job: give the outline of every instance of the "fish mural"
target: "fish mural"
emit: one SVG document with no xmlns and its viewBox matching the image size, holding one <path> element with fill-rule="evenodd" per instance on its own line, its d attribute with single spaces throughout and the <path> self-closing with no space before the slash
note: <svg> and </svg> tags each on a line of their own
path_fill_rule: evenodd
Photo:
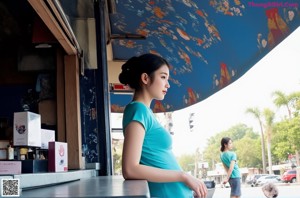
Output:
<svg viewBox="0 0 300 198">
<path fill-rule="evenodd" d="M 171 87 L 163 101 L 154 101 L 151 107 L 154 112 L 169 112 L 179 110 L 202 101 L 235 81 L 242 76 L 262 58 L 300 25 L 299 0 L 290 0 L 281 4 L 262 1 L 218 0 L 201 1 L 197 0 L 124 0 L 115 0 L 116 12 L 109 14 L 112 34 L 136 34 L 141 36 L 145 39 L 136 39 L 132 38 L 120 39 L 115 38 L 111 41 L 113 52 L 113 60 L 126 60 L 133 56 L 138 56 L 144 53 L 152 53 L 160 55 L 170 63 L 170 83 Z M 131 100 L 130 96 L 119 95 L 111 93 L 111 111 L 121 113 L 127 103 Z"/>
</svg>

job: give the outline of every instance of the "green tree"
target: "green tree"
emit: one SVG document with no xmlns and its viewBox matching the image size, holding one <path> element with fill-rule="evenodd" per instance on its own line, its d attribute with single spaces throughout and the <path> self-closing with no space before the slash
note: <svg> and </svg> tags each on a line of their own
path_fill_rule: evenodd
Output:
<svg viewBox="0 0 300 198">
<path fill-rule="evenodd" d="M 280 91 L 276 91 L 272 93 L 272 96 L 275 97 L 273 101 L 275 105 L 279 108 L 283 106 L 286 107 L 287 111 L 288 111 L 288 115 L 291 120 L 292 117 L 292 109 L 296 109 L 294 110 L 298 109 L 296 108 L 299 102 L 300 98 L 300 92 L 294 92 L 290 94 L 286 95 L 286 94 Z"/>
<path fill-rule="evenodd" d="M 234 148 L 239 158 L 239 163 L 241 166 L 260 167 L 261 159 L 257 156 L 261 156 L 259 155 L 260 149 L 259 151 L 260 146 L 258 143 L 259 139 L 259 135 L 253 132 L 253 129 L 248 127 L 244 124 L 238 124 L 225 131 L 216 134 L 216 135 L 209 138 L 207 146 L 204 150 L 203 155 L 205 161 L 209 162 L 210 168 L 214 169 L 215 164 L 220 162 L 220 142 L 223 137 L 229 137 L 233 140 L 234 144 Z"/>
<path fill-rule="evenodd" d="M 290 145 L 287 139 L 287 130 L 286 130 L 288 127 L 288 120 L 287 120 L 276 123 L 274 126 L 273 131 L 272 143 L 273 141 L 272 148 L 273 154 L 276 155 L 280 162 L 281 161 L 285 161 L 287 158 L 287 154 L 292 152 Z"/>
<path fill-rule="evenodd" d="M 262 168 L 261 164 L 261 160 L 260 149 L 261 148 L 260 143 L 260 137 L 256 134 L 256 136 L 251 135 L 247 135 L 241 139 L 235 142 L 234 144 L 238 158 L 239 166 L 242 167 L 251 167 Z M 255 134 L 254 132 L 251 132 L 251 134 Z"/>
<path fill-rule="evenodd" d="M 121 166 L 122 162 L 122 155 L 123 141 L 118 139 L 112 139 L 112 149 L 113 161 L 114 175 L 120 175 L 122 174 L 122 170 Z"/>
<path fill-rule="evenodd" d="M 252 114 L 258 121 L 260 126 L 261 138 L 261 148 L 262 146 L 261 150 L 262 156 L 263 169 L 263 173 L 266 173 L 266 165 L 265 148 L 265 143 L 264 136 L 263 125 L 261 117 L 261 113 L 259 109 L 257 108 L 247 108 L 246 111 L 246 113 Z"/>
<path fill-rule="evenodd" d="M 294 101 L 293 106 L 295 110 L 294 115 L 295 117 L 300 116 L 299 114 L 300 108 L 300 92 L 294 92 L 296 93 L 292 93 L 292 94 L 295 99 L 295 103 Z"/>
<path fill-rule="evenodd" d="M 299 107 L 300 96 L 300 92 L 293 92 L 287 95 L 284 93 L 280 91 L 276 91 L 272 93 L 275 98 L 273 101 L 275 105 L 279 108 L 283 106 L 284 106 L 287 108 L 289 119 L 292 119 L 292 114 L 293 114 L 296 116 L 298 115 Z M 299 153 L 299 149 L 297 150 L 295 150 L 296 159 L 297 161 L 297 165 L 300 165 Z M 293 110 L 295 111 L 292 113 L 292 109 Z"/>
<path fill-rule="evenodd" d="M 271 142 L 274 142 L 274 148 L 273 146 L 274 154 L 281 160 L 286 160 L 289 153 L 293 153 L 296 151 L 294 150 L 299 150 L 300 134 L 300 121 L 299 117 L 296 117 L 292 119 L 291 120 L 287 119 L 277 123 L 274 127 L 274 137 Z"/>
<path fill-rule="evenodd" d="M 292 147 L 295 151 L 296 158 L 297 164 L 297 166 L 300 166 L 299 158 L 300 142 L 300 117 L 295 117 L 290 120 L 290 127 L 288 129 L 288 140 L 292 145 Z"/>
<path fill-rule="evenodd" d="M 214 169 L 216 163 L 220 162 L 220 142 L 222 137 L 222 133 L 219 133 L 214 136 L 209 138 L 208 141 L 207 147 L 204 149 L 203 156 L 204 160 L 208 162 L 211 169 Z"/>
<path fill-rule="evenodd" d="M 182 155 L 177 158 L 178 162 L 182 168 L 185 172 L 189 172 L 193 173 L 195 166 L 195 155 L 191 154 L 184 154 Z"/>
</svg>

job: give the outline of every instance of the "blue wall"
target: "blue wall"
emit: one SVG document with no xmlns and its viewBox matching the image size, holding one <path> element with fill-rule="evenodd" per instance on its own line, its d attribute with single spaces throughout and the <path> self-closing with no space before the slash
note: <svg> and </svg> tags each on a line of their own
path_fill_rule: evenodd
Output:
<svg viewBox="0 0 300 198">
<path fill-rule="evenodd" d="M 12 126 L 13 122 L 13 118 L 14 112 L 19 112 L 23 111 L 22 104 L 22 98 L 24 98 L 27 93 L 29 89 L 33 89 L 34 91 L 35 85 L 1 85 L 0 88 L 1 92 L 0 103 L 0 117 L 10 118 L 9 119 L 9 126 Z M 31 104 L 30 107 L 30 111 L 33 112 L 37 112 L 37 104 Z"/>
<path fill-rule="evenodd" d="M 97 126 L 98 126 L 96 103 L 96 89 L 95 70 L 85 70 L 85 75 L 80 77 L 80 93 L 81 113 L 81 117 L 82 139 L 82 151 L 85 156 L 86 163 L 91 163 L 98 162 L 99 149 L 98 145 L 98 130 Z"/>
</svg>

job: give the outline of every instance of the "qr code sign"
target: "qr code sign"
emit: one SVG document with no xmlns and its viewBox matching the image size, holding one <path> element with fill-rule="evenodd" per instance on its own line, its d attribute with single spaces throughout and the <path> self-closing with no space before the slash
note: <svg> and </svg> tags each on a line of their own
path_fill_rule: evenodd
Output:
<svg viewBox="0 0 300 198">
<path fill-rule="evenodd" d="M 1 182 L 1 196 L 4 197 L 13 197 L 20 196 L 20 180 L 18 179 L 2 179 Z"/>
</svg>

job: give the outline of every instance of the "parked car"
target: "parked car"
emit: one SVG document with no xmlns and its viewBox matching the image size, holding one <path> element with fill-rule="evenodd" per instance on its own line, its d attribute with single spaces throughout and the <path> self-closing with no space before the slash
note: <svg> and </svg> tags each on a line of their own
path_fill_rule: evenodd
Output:
<svg viewBox="0 0 300 198">
<path fill-rule="evenodd" d="M 247 183 L 251 185 L 253 188 L 255 186 L 257 179 L 258 179 L 263 176 L 267 176 L 269 174 L 253 174 L 255 175 L 251 175 L 248 180 Z"/>
<path fill-rule="evenodd" d="M 245 179 L 246 184 L 251 184 L 252 182 L 253 176 L 255 175 L 247 175 L 246 180 Z"/>
<path fill-rule="evenodd" d="M 296 181 L 296 170 L 289 170 L 285 171 L 281 178 L 282 181 L 286 183 L 290 182 L 291 183 L 295 183 Z"/>
<path fill-rule="evenodd" d="M 261 176 L 260 178 L 258 178 L 255 184 L 255 186 L 261 186 L 267 183 L 277 183 L 281 182 L 281 176 L 277 175 L 269 175 L 265 176 Z"/>
</svg>

